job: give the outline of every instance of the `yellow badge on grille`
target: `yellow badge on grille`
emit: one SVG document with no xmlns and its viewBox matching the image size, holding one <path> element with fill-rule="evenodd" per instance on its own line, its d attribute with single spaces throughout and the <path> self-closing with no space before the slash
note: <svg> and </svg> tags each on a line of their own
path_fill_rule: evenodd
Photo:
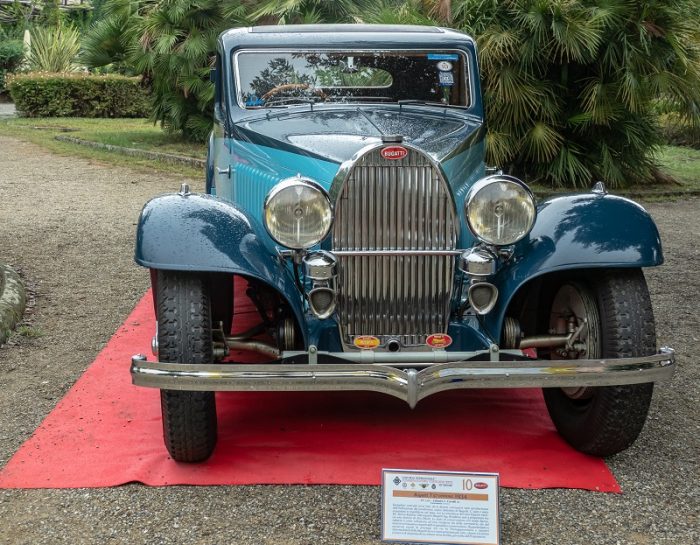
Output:
<svg viewBox="0 0 700 545">
<path fill-rule="evenodd" d="M 379 347 L 380 341 L 377 337 L 366 335 L 355 337 L 354 342 L 355 346 L 361 349 L 373 349 Z"/>
</svg>

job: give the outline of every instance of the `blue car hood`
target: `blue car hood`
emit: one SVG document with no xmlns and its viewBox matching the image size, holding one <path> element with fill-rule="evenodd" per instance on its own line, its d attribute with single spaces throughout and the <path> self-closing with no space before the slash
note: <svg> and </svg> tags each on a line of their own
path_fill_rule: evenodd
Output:
<svg viewBox="0 0 700 545">
<path fill-rule="evenodd" d="M 237 139 L 331 162 L 340 163 L 351 158 L 357 151 L 370 144 L 381 142 L 382 136 L 402 135 L 405 142 L 422 149 L 438 162 L 445 161 L 483 138 L 482 121 L 475 117 L 460 113 L 456 114 L 439 107 L 430 108 L 422 107 L 420 113 L 405 107 L 367 108 L 312 110 L 276 113 L 239 121 L 236 125 L 236 135 Z"/>
</svg>

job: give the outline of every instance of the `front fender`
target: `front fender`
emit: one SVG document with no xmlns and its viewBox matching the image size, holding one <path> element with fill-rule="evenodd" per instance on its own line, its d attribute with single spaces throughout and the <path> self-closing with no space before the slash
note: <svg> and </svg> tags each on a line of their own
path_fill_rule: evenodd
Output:
<svg viewBox="0 0 700 545">
<path fill-rule="evenodd" d="M 604 268 L 639 268 L 663 264 L 663 256 L 659 232 L 652 218 L 644 208 L 631 200 L 616 196 L 599 194 L 583 194 L 552 198 L 542 203 L 538 208 L 537 220 L 529 236 L 515 246 L 513 256 L 495 277 L 494 283 L 499 290 L 497 306 L 485 317 L 484 324 L 493 338 L 498 340 L 505 315 L 512 298 L 525 283 L 537 277 L 551 272 L 575 269 Z"/>
<path fill-rule="evenodd" d="M 232 273 L 260 281 L 277 290 L 290 306 L 299 324 L 304 324 L 304 313 L 301 299 L 289 271 L 283 264 L 263 227 L 252 217 L 233 203 L 222 201 L 213 196 L 188 193 L 160 195 L 147 202 L 139 218 L 136 237 L 135 260 L 139 265 L 153 269 Z M 301 327 L 302 333 L 306 335 L 305 328 Z"/>
</svg>

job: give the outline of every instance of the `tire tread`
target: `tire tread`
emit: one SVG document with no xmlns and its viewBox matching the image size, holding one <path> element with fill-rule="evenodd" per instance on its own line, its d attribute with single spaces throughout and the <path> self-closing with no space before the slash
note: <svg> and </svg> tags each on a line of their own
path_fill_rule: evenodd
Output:
<svg viewBox="0 0 700 545">
<path fill-rule="evenodd" d="M 206 281 L 201 275 L 172 271 L 159 271 L 157 290 L 159 357 L 162 362 L 207 363 L 213 362 L 210 300 Z M 217 439 L 215 398 L 213 392 L 204 392 L 161 390 L 161 406 L 164 442 L 172 458 L 184 462 L 202 462 L 212 454 Z"/>
</svg>

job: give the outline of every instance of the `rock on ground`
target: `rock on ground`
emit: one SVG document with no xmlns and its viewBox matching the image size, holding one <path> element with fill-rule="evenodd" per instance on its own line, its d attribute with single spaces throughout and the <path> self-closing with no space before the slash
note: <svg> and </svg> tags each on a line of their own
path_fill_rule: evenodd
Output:
<svg viewBox="0 0 700 545">
<path fill-rule="evenodd" d="M 26 301 L 25 289 L 18 274 L 9 266 L 0 263 L 0 346 L 6 341 L 16 324 L 22 317 L 24 313 Z"/>
</svg>

